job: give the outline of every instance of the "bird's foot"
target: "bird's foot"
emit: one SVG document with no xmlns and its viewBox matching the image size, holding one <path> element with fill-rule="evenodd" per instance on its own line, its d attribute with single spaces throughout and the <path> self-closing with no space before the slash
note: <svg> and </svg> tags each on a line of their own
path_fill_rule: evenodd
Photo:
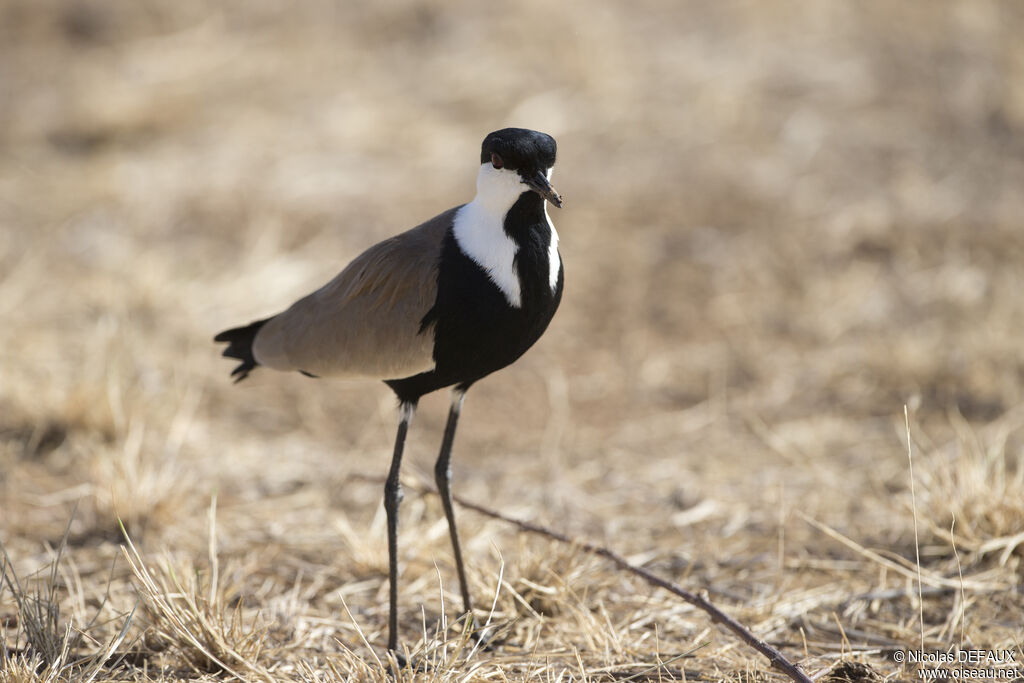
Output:
<svg viewBox="0 0 1024 683">
<path fill-rule="evenodd" d="M 426 662 L 421 659 L 413 658 L 407 658 L 403 653 L 396 650 L 389 650 L 387 654 L 387 659 L 386 672 L 390 678 L 399 679 L 398 672 L 406 674 L 423 673 L 430 671 L 430 667 Z"/>
<path fill-rule="evenodd" d="M 468 636 L 475 644 L 478 649 L 484 651 L 491 651 L 500 644 L 504 642 L 511 622 L 499 623 L 484 623 L 478 627 L 472 613 L 464 613 L 459 620 L 466 622 L 465 627 L 468 631 Z"/>
<path fill-rule="evenodd" d="M 497 629 L 493 627 L 488 627 L 473 632 L 470 636 L 480 650 L 489 652 L 493 650 L 497 645 L 501 643 L 503 639 L 499 637 Z"/>
</svg>

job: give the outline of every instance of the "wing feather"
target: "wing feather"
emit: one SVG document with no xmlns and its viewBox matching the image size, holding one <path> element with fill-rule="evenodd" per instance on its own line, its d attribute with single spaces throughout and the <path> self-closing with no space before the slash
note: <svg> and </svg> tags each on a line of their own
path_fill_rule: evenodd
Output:
<svg viewBox="0 0 1024 683">
<path fill-rule="evenodd" d="M 434 304 L 437 292 L 437 277 L 443 238 L 452 225 L 456 207 L 404 233 L 375 245 L 356 258 L 331 281 L 267 322 L 257 335 L 253 346 L 256 359 L 260 364 L 279 370 L 298 370 L 320 376 L 360 376 L 387 379 L 403 378 L 433 368 L 434 328 L 421 329 L 422 320 Z"/>
</svg>

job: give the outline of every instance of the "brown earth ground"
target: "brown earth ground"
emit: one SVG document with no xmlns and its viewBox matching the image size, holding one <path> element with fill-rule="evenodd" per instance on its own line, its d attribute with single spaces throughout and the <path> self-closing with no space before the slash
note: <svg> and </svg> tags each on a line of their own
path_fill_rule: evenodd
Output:
<svg viewBox="0 0 1024 683">
<path fill-rule="evenodd" d="M 550 131 L 560 143 L 554 179 L 566 206 L 555 212 L 566 269 L 565 303 L 545 337 L 525 358 L 470 391 L 455 451 L 455 491 L 468 499 L 606 546 L 710 599 L 815 676 L 917 680 L 920 670 L 897 660 L 907 650 L 1012 649 L 1023 674 L 1024 604 L 1020 578 L 1024 533 L 1024 5 L 1013 2 L 519 2 L 205 2 L 5 0 L 0 12 L 0 539 L 10 559 L 0 597 L 0 680 L 385 679 L 386 559 L 380 483 L 394 438 L 394 399 L 382 383 L 322 381 L 264 372 L 235 387 L 210 337 L 220 329 L 275 312 L 319 285 L 368 245 L 471 197 L 480 139 L 508 124 Z M 456 625 L 458 590 L 439 501 L 426 491 L 448 401 L 442 392 L 423 401 L 408 442 L 401 540 L 403 641 L 431 670 L 399 676 L 429 680 L 781 680 L 766 660 L 690 606 L 587 554 L 464 509 L 458 511 L 479 615 L 503 627 L 491 650 L 476 649 Z M 127 553 L 119 517 L 136 547 Z"/>
</svg>

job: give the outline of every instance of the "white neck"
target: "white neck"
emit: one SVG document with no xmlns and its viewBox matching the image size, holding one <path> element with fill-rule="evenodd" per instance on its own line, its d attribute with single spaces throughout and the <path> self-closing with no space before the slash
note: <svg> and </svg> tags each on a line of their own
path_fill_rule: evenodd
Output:
<svg viewBox="0 0 1024 683">
<path fill-rule="evenodd" d="M 477 193 L 473 201 L 463 206 L 456 214 L 453 227 L 454 235 L 461 250 L 485 270 L 511 306 L 517 308 L 521 307 L 521 286 L 514 262 L 518 247 L 517 243 L 504 232 L 504 218 L 523 192 L 532 191 L 523 183 L 517 171 L 495 168 L 489 162 L 480 165 L 477 181 Z M 557 238 L 552 225 L 552 248 L 549 253 L 554 253 L 554 262 L 548 264 L 555 269 L 551 281 L 556 283 L 559 264 L 557 260 Z"/>
</svg>

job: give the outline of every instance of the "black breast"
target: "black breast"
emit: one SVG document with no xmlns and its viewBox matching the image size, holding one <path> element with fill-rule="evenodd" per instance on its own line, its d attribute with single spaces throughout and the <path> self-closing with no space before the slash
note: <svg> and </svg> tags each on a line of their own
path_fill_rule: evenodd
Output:
<svg viewBox="0 0 1024 683">
<path fill-rule="evenodd" d="M 560 265 L 556 288 L 552 290 L 549 279 L 548 251 L 552 235 L 541 198 L 533 192 L 523 194 L 505 217 L 505 232 L 518 243 L 515 265 L 520 280 L 521 307 L 512 307 L 484 269 L 460 250 L 451 228 L 446 235 L 442 249 L 436 303 L 421 322 L 424 328 L 434 324 L 435 343 L 434 354 L 436 369 L 407 378 L 386 381 L 402 400 L 414 400 L 436 389 L 457 384 L 464 388 L 485 376 L 512 363 L 541 337 L 560 303 L 564 274 Z"/>
</svg>

